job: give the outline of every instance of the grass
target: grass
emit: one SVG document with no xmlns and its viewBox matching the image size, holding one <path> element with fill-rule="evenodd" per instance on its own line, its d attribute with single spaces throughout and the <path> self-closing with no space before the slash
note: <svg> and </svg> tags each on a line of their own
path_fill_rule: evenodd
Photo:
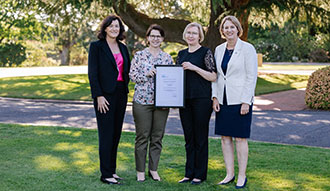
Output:
<svg viewBox="0 0 330 191">
<path fill-rule="evenodd" d="M 90 190 L 141 190 L 145 191 L 164 190 L 228 190 L 234 190 L 234 184 L 223 186 L 214 185 L 225 176 L 225 168 L 220 148 L 221 148 L 219 139 L 209 139 L 209 158 L 208 177 L 207 181 L 198 186 L 177 183 L 184 175 L 185 154 L 183 137 L 166 135 L 163 141 L 163 149 L 158 171 L 162 178 L 163 182 L 155 182 L 148 177 L 144 183 L 135 182 L 134 143 L 135 133 L 123 132 L 118 152 L 118 168 L 117 172 L 120 176 L 125 177 L 124 186 L 104 185 L 99 180 L 99 169 L 98 152 L 97 131 L 75 128 L 16 125 L 12 124 L 0 124 L 0 178 L 0 191 L 18 190 L 31 191 L 40 190 L 44 191 L 51 190 Z M 247 173 L 248 179 L 247 188 L 242 190 L 260 191 L 285 190 L 313 191 L 330 190 L 330 150 L 326 149 L 300 146 L 293 146 L 254 142 L 249 142 L 250 153 Z"/>
<path fill-rule="evenodd" d="M 4 78 L 0 78 L 0 96 L 9 97 L 21 98 L 44 99 L 52 99 L 75 100 L 91 100 L 91 96 L 89 82 L 87 75 L 83 74 L 73 74 L 71 75 L 56 75 L 36 76 L 16 77 Z M 129 101 L 132 101 L 134 90 L 134 84 L 131 83 L 129 86 L 130 92 L 129 97 Z"/>
<path fill-rule="evenodd" d="M 42 99 L 52 99 L 75 100 L 91 100 L 89 82 L 86 74 L 75 74 L 73 75 L 60 75 L 38 76 L 16 77 L 4 78 L 0 78 L 0 96 L 7 97 Z M 259 75 L 256 91 L 256 95 L 293 89 L 297 89 L 306 87 L 309 76 L 295 75 L 275 74 Z M 134 84 L 130 82 L 129 87 L 130 91 L 128 100 L 132 101 L 134 90 Z"/>
<path fill-rule="evenodd" d="M 259 74 L 255 94 L 259 95 L 276 92 L 288 90 L 306 88 L 308 81 L 309 76 L 303 75 L 297 75 L 277 74 Z"/>
<path fill-rule="evenodd" d="M 326 65 L 280 65 L 268 64 L 264 64 L 260 67 L 258 67 L 258 70 L 316 70 L 328 66 Z"/>
</svg>

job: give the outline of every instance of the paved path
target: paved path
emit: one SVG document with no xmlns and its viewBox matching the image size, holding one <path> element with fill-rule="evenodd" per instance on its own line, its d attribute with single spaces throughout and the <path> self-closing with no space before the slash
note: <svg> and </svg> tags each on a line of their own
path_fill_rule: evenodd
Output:
<svg viewBox="0 0 330 191">
<path fill-rule="evenodd" d="M 255 111 L 253 118 L 251 140 L 279 143 L 306 145 L 330 148 L 330 111 L 317 111 L 305 110 L 303 111 Z M 39 125 L 47 125 L 68 126 L 84 128 L 96 128 L 95 114 L 91 102 L 52 102 L 33 100 L 5 98 L 0 98 L 0 123 L 13 123 Z M 171 109 L 167 124 L 166 131 L 167 134 L 183 134 L 177 109 Z M 124 125 L 124 130 L 131 131 L 135 130 L 132 114 L 132 107 L 128 105 Z M 214 132 L 214 124 L 215 118 L 213 113 L 210 123 L 210 136 L 215 137 Z"/>
</svg>

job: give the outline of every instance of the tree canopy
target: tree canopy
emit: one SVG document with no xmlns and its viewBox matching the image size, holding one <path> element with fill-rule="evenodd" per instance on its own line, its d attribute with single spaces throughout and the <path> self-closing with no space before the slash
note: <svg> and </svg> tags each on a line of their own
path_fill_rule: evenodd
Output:
<svg viewBox="0 0 330 191">
<path fill-rule="evenodd" d="M 277 14 L 276 10 L 280 10 L 280 14 L 287 13 L 288 19 L 297 19 L 304 20 L 308 23 L 311 30 L 316 30 L 329 31 L 329 3 L 325 0 L 318 0 L 314 1 L 306 0 L 206 0 L 196 1 L 192 0 L 186 1 L 187 0 L 176 1 L 170 0 L 166 1 L 162 0 L 141 0 L 137 1 L 127 0 L 110 0 L 112 1 L 101 0 L 105 6 L 112 7 L 130 29 L 139 36 L 143 37 L 148 26 L 153 23 L 157 23 L 163 26 L 167 36 L 165 41 L 172 42 L 184 43 L 182 37 L 182 33 L 185 27 L 189 22 L 196 21 L 201 22 L 206 28 L 205 40 L 203 44 L 213 49 L 224 40 L 220 38 L 218 30 L 221 19 L 226 15 L 231 14 L 238 17 L 242 25 L 244 32 L 242 39 L 247 41 L 249 17 L 253 11 L 259 14 L 265 14 L 264 19 L 268 19 Z"/>
</svg>

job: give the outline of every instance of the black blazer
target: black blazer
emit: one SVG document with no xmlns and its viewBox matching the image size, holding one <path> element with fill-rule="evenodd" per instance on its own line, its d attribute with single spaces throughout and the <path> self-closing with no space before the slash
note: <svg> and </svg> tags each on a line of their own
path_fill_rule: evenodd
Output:
<svg viewBox="0 0 330 191">
<path fill-rule="evenodd" d="M 106 41 L 107 40 L 99 40 L 91 43 L 90 46 L 88 60 L 88 75 L 90 83 L 92 98 L 95 98 L 99 96 L 103 96 L 105 93 L 110 94 L 114 93 L 116 87 L 117 81 L 118 73 L 117 65 L 114 57 Z M 128 94 L 128 90 L 129 76 L 128 76 L 130 69 L 130 59 L 127 47 L 122 43 L 118 41 L 118 45 L 123 58 L 123 77 L 126 87 L 126 91 Z"/>
</svg>

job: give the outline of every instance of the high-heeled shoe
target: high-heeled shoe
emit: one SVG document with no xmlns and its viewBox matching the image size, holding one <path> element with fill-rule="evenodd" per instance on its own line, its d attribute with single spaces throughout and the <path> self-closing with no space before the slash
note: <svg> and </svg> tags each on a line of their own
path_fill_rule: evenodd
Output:
<svg viewBox="0 0 330 191">
<path fill-rule="evenodd" d="M 100 177 L 102 178 L 100 178 L 101 182 L 108 184 L 121 185 L 123 184 L 117 181 L 115 182 L 105 179 L 107 178 Z"/>
<path fill-rule="evenodd" d="M 150 172 L 149 170 L 148 172 L 148 176 L 152 178 L 152 180 L 157 181 L 161 181 L 159 177 L 159 179 L 154 178 Z"/>
<path fill-rule="evenodd" d="M 113 178 L 115 178 L 117 180 L 125 180 L 123 178 L 118 176 L 117 174 L 113 174 Z"/>
<path fill-rule="evenodd" d="M 145 180 L 145 173 L 143 172 L 137 172 L 137 181 L 140 182 L 144 182 Z"/>
<path fill-rule="evenodd" d="M 177 182 L 180 183 L 186 183 L 191 181 L 191 179 L 189 178 L 184 177 L 184 178 Z"/>
<path fill-rule="evenodd" d="M 226 185 L 232 182 L 234 182 L 235 178 L 235 176 L 233 176 L 233 178 L 227 182 L 220 182 L 216 185 Z"/>
<path fill-rule="evenodd" d="M 202 180 L 197 180 L 199 181 L 192 180 L 191 183 L 193 185 L 198 185 L 202 183 L 204 181 Z"/>
<path fill-rule="evenodd" d="M 247 178 L 245 178 L 244 184 L 241 186 L 237 186 L 236 184 L 235 188 L 237 189 L 240 189 L 245 187 L 247 182 Z"/>
</svg>

